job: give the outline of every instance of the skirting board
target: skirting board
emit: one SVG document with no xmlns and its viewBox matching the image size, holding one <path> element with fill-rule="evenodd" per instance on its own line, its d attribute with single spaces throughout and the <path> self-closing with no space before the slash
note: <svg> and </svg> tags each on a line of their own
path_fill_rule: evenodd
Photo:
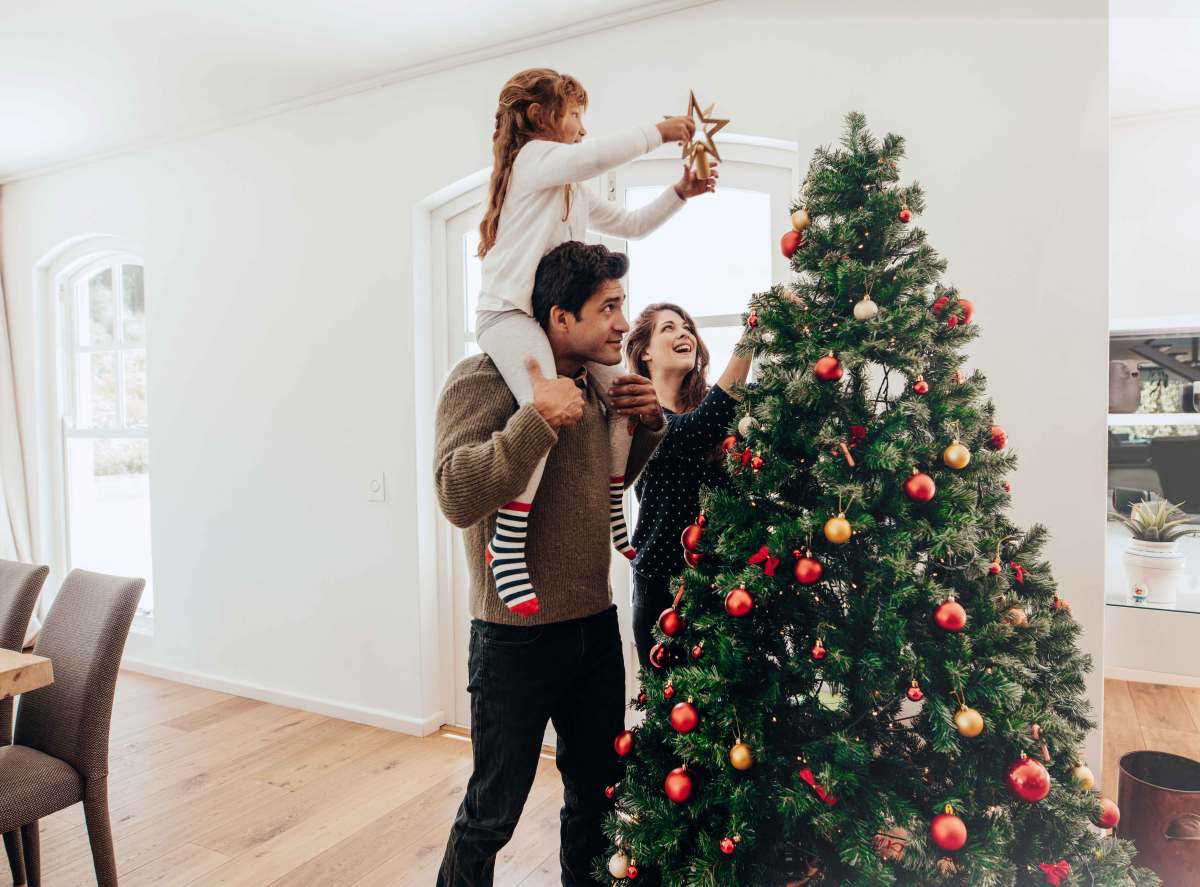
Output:
<svg viewBox="0 0 1200 887">
<path fill-rule="evenodd" d="M 126 657 L 122 661 L 122 668 L 164 679 L 323 715 L 339 719 L 382 728 L 410 735 L 424 737 L 437 733 L 446 721 L 441 711 L 424 720 L 392 714 L 381 710 L 343 704 L 323 699 L 294 694 L 230 680 L 216 676 L 193 671 L 168 667 Z"/>
<path fill-rule="evenodd" d="M 1181 675 L 1111 666 L 1105 666 L 1104 674 L 1106 678 L 1143 683 L 1152 683 L 1172 686 L 1195 687 L 1200 687 L 1200 676 Z"/>
</svg>

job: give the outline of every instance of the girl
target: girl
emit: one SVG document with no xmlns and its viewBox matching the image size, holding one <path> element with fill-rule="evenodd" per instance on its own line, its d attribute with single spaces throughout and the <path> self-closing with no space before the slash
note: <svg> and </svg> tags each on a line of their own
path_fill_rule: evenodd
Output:
<svg viewBox="0 0 1200 887">
<path fill-rule="evenodd" d="M 651 378 L 669 428 L 634 486 L 641 508 L 634 537 L 637 554 L 633 561 L 633 617 L 635 641 L 641 666 L 649 667 L 648 654 L 654 643 L 652 629 L 662 611 L 672 606 L 671 578 L 681 570 L 679 542 L 683 529 L 695 520 L 702 486 L 723 486 L 727 481 L 719 447 L 735 414 L 737 402 L 731 394 L 735 384 L 746 382 L 752 359 L 733 355 L 716 385 L 708 389 L 706 382 L 709 354 L 688 311 L 672 303 L 655 303 L 642 310 L 625 344 L 629 370 Z"/>
<path fill-rule="evenodd" d="M 689 141 L 695 130 L 690 118 L 675 117 L 582 144 L 587 95 L 577 79 L 540 67 L 515 74 L 501 91 L 493 136 L 494 163 L 485 215 L 480 225 L 482 278 L 476 321 L 478 343 L 496 365 L 520 405 L 532 402 L 534 392 L 524 362 L 532 355 L 546 377 L 557 375 L 547 336 L 532 315 L 531 295 L 538 262 L 547 252 L 566 240 L 584 240 L 588 229 L 629 238 L 643 237 L 667 221 L 691 197 L 715 189 L 715 176 L 699 180 L 685 167 L 683 178 L 646 207 L 630 213 L 596 197 L 580 183 L 670 141 Z M 525 540 L 529 514 L 546 461 L 541 461 L 522 494 L 498 510 L 496 533 L 486 551 L 500 597 L 512 611 L 528 617 L 540 610 L 526 567 Z M 614 546 L 629 559 L 635 556 L 627 537 L 622 502 L 624 468 L 631 442 L 626 417 L 611 409 L 610 524 Z M 593 364 L 587 367 L 605 393 L 620 370 Z"/>
</svg>

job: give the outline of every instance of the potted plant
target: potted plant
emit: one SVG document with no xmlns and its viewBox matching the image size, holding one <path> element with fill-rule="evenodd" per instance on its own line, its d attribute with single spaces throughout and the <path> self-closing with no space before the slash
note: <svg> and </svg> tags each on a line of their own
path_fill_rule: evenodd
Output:
<svg viewBox="0 0 1200 887">
<path fill-rule="evenodd" d="M 1156 496 L 1149 497 L 1132 504 L 1129 517 L 1117 512 L 1110 513 L 1109 518 L 1122 524 L 1131 532 L 1132 537 L 1123 557 L 1129 587 L 1135 600 L 1145 600 L 1150 603 L 1169 604 L 1176 602 L 1179 580 L 1184 568 L 1185 557 L 1179 550 L 1178 540 L 1184 536 L 1200 534 L 1200 527 L 1176 505 Z"/>
</svg>

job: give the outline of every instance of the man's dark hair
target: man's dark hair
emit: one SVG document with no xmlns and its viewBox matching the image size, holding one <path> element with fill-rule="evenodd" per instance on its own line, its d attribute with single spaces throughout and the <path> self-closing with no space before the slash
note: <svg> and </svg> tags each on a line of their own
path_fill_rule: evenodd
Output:
<svg viewBox="0 0 1200 887">
<path fill-rule="evenodd" d="M 533 315 L 543 328 L 547 328 L 551 310 L 556 305 L 570 312 L 579 320 L 582 307 L 601 285 L 610 280 L 619 280 L 628 272 L 629 259 L 624 253 L 614 252 L 599 244 L 588 244 L 577 241 L 568 241 L 559 245 L 542 258 L 536 272 L 532 296 Z"/>
</svg>

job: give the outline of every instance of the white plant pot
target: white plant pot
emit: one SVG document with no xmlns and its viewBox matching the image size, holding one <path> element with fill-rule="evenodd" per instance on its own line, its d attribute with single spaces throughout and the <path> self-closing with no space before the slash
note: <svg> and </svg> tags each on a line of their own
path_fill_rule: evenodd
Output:
<svg viewBox="0 0 1200 887">
<path fill-rule="evenodd" d="M 1184 569 L 1185 557 L 1179 550 L 1178 542 L 1153 542 L 1131 539 L 1123 557 L 1128 584 L 1128 591 L 1136 598 L 1142 597 L 1141 590 L 1147 603 L 1170 604 L 1176 603 L 1179 583 Z"/>
</svg>

